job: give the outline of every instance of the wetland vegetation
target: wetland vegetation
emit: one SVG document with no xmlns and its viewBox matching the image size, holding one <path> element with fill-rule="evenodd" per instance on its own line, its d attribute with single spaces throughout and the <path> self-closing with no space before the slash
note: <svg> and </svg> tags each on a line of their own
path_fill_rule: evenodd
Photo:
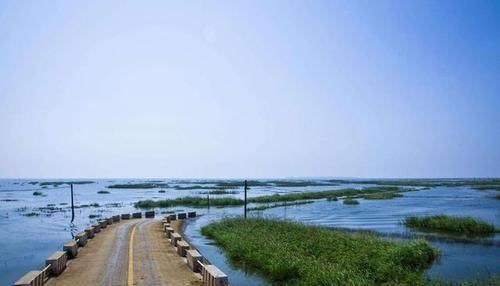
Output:
<svg viewBox="0 0 500 286">
<path fill-rule="evenodd" d="M 207 207 L 209 202 L 211 206 L 228 206 L 241 205 L 244 203 L 243 200 L 231 197 L 213 198 L 208 199 L 203 197 L 188 196 L 174 199 L 168 199 L 156 201 L 149 200 L 139 201 L 133 205 L 137 208 L 163 208 L 175 206 L 180 206 L 203 207 Z"/>
<path fill-rule="evenodd" d="M 107 186 L 107 188 L 118 189 L 143 189 L 162 188 L 168 188 L 168 184 L 162 183 L 157 183 L 151 182 L 149 183 L 138 183 L 118 184 L 114 184 Z"/>
<path fill-rule="evenodd" d="M 286 221 L 257 218 L 253 218 L 245 220 L 241 218 L 230 218 L 202 227 L 202 234 L 214 239 L 217 244 L 223 248 L 230 259 L 237 265 L 241 265 L 248 270 L 259 272 L 273 283 L 279 285 L 419 285 L 423 285 L 425 281 L 424 272 L 428 267 L 438 256 L 438 251 L 421 239 L 403 243 L 383 240 L 371 234 L 348 232 Z"/>
<path fill-rule="evenodd" d="M 343 200 L 343 204 L 350 205 L 358 205 L 359 203 L 359 201 L 353 198 L 346 198 Z"/>
<path fill-rule="evenodd" d="M 278 203 L 261 205 L 256 207 L 252 207 L 247 209 L 249 211 L 260 211 L 272 208 L 280 207 L 293 206 L 308 204 L 315 202 L 313 201 L 299 201 L 297 202 L 290 202 Z"/>
<path fill-rule="evenodd" d="M 492 234 L 496 232 L 495 226 L 476 218 L 470 217 L 453 216 L 443 215 L 436 215 L 432 216 L 418 217 L 414 216 L 408 217 L 403 221 L 406 226 L 424 230 L 431 230 L 445 232 L 450 232 L 469 235 L 483 235 Z"/>
</svg>

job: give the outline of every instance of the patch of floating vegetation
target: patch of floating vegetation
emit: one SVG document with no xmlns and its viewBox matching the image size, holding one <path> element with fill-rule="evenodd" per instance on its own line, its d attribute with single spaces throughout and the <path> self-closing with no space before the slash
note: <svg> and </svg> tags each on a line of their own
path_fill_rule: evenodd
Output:
<svg viewBox="0 0 500 286">
<path fill-rule="evenodd" d="M 248 199 L 248 203 L 272 203 L 309 200 L 320 199 L 332 197 L 354 196 L 358 195 L 371 194 L 382 192 L 400 192 L 415 191 L 415 189 L 411 189 L 396 187 L 367 187 L 362 189 L 356 189 L 352 188 L 346 189 L 310 192 L 293 193 L 283 194 L 275 194 L 271 195 L 254 197 Z M 205 207 L 208 203 L 207 198 L 187 196 L 175 199 L 171 199 L 156 201 L 150 200 L 140 201 L 134 204 L 136 208 L 143 208 L 168 207 L 181 205 L 197 207 Z M 224 198 L 210 198 L 210 206 L 229 206 L 244 205 L 244 200 L 231 197 L 226 197 Z"/>
<path fill-rule="evenodd" d="M 68 205 L 68 203 L 62 202 L 64 203 L 60 203 L 59 205 Z"/>
<path fill-rule="evenodd" d="M 404 220 L 404 224 L 409 227 L 415 228 L 423 230 L 428 230 L 444 232 L 449 232 L 470 235 L 486 235 L 495 233 L 497 231 L 494 225 L 472 217 L 464 216 L 433 215 L 433 216 L 418 217 L 414 216 L 408 217 Z"/>
<path fill-rule="evenodd" d="M 329 196 L 331 197 L 327 197 L 326 200 L 329 201 L 338 201 L 338 198 L 335 196 Z"/>
<path fill-rule="evenodd" d="M 403 195 L 399 193 L 393 192 L 382 192 L 380 193 L 368 194 L 361 196 L 365 199 L 370 200 L 381 200 L 392 199 L 398 197 L 402 197 Z"/>
<path fill-rule="evenodd" d="M 210 191 L 200 192 L 200 194 L 204 194 L 219 195 L 237 194 L 239 193 L 239 191 L 233 190 L 214 190 Z"/>
<path fill-rule="evenodd" d="M 22 214 L 23 216 L 30 217 L 39 216 L 40 214 L 41 213 L 31 212 L 29 213 Z"/>
<path fill-rule="evenodd" d="M 355 199 L 351 198 L 346 198 L 343 200 L 343 204 L 350 205 L 358 205 L 359 203 L 359 201 Z"/>
<path fill-rule="evenodd" d="M 90 219 L 100 218 L 102 215 L 96 214 L 91 214 L 87 217 Z"/>
<path fill-rule="evenodd" d="M 337 179 L 333 180 L 327 180 L 330 182 L 342 184 L 372 184 L 376 185 L 397 186 L 432 187 L 463 187 L 468 186 L 477 189 L 482 190 L 480 189 L 500 188 L 500 179 L 496 178 L 482 179 L 394 179 L 372 180 L 341 180 Z"/>
<path fill-rule="evenodd" d="M 190 190 L 207 189 L 214 189 L 214 187 L 208 186 L 197 185 L 185 186 L 180 185 L 176 185 L 172 187 L 176 190 Z"/>
<path fill-rule="evenodd" d="M 168 184 L 162 183 L 130 183 L 126 184 L 114 184 L 107 186 L 107 188 L 118 189 L 144 189 L 163 188 L 169 188 Z"/>
<path fill-rule="evenodd" d="M 277 187 L 299 187 L 318 186 L 331 186 L 338 185 L 338 183 L 336 183 L 328 181 L 323 181 L 303 180 L 275 180 L 271 181 L 266 181 L 266 183 L 270 184 Z"/>
<path fill-rule="evenodd" d="M 500 185 L 486 185 L 484 186 L 474 186 L 473 188 L 477 190 L 491 190 L 500 191 Z"/>
<path fill-rule="evenodd" d="M 209 204 L 207 198 L 201 197 L 188 196 L 186 197 L 171 199 L 161 200 L 157 201 L 147 200 L 137 202 L 133 205 L 137 208 L 163 208 L 184 205 L 182 206 L 201 207 L 205 207 Z M 209 202 L 211 206 L 230 206 L 241 205 L 244 203 L 243 200 L 231 197 L 223 197 L 221 198 L 210 198 Z"/>
<path fill-rule="evenodd" d="M 83 204 L 79 206 L 81 208 L 93 207 L 97 207 L 101 206 L 97 203 L 93 203 L 89 204 Z"/>
<path fill-rule="evenodd" d="M 255 207 L 248 208 L 247 210 L 250 211 L 260 211 L 268 209 L 280 207 L 295 206 L 314 203 L 313 202 L 315 201 L 300 201 L 296 202 L 288 202 L 271 204 L 263 205 Z"/>
<path fill-rule="evenodd" d="M 101 190 L 96 193 L 98 194 L 110 194 L 110 192 L 109 191 Z"/>
<path fill-rule="evenodd" d="M 15 202 L 20 200 L 14 199 L 1 199 L 0 201 L 7 202 Z"/>
<path fill-rule="evenodd" d="M 40 186 L 55 186 L 55 187 L 66 184 L 66 185 L 75 184 L 73 185 L 84 184 L 92 184 L 96 182 L 92 181 L 45 181 L 43 182 L 38 182 Z M 34 182 L 29 182 L 32 183 Z"/>
<path fill-rule="evenodd" d="M 162 193 L 166 193 L 166 191 L 164 190 L 160 190 L 157 192 Z"/>
<path fill-rule="evenodd" d="M 35 191 L 34 193 L 33 191 L 33 196 L 43 196 L 44 194 L 43 193 L 39 191 Z"/>
<path fill-rule="evenodd" d="M 265 196 L 254 197 L 249 199 L 250 202 L 259 203 L 265 203 L 287 201 L 307 200 L 316 199 L 320 199 L 332 197 L 352 196 L 369 194 L 393 192 L 395 193 L 411 191 L 416 191 L 416 189 L 411 189 L 396 187 L 368 187 L 360 189 L 351 188 L 335 190 L 320 191 L 310 192 L 292 193 L 284 194 L 277 194 Z"/>
<path fill-rule="evenodd" d="M 240 265 L 251 271 L 257 271 L 277 285 L 414 285 L 425 284 L 424 272 L 439 255 L 438 251 L 427 242 L 423 240 L 416 240 L 404 243 L 384 240 L 372 234 L 347 232 L 293 222 L 270 219 L 256 218 L 243 219 L 239 218 L 230 218 L 202 227 L 202 233 L 211 238 L 224 250 L 233 263 Z"/>
</svg>

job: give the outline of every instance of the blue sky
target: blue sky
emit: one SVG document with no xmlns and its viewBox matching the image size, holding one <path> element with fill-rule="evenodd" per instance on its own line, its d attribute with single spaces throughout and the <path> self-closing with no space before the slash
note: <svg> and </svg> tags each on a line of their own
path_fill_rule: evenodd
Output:
<svg viewBox="0 0 500 286">
<path fill-rule="evenodd" d="M 500 177 L 500 3 L 496 1 L 49 1 L 27 1 L 1 0 L 0 8 L 0 177 L 300 177 L 305 176 L 366 177 Z"/>
</svg>

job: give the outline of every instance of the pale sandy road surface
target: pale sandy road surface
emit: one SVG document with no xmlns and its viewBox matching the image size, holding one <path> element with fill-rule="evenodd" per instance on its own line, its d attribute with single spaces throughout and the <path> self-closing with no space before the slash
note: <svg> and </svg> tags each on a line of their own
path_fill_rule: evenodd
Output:
<svg viewBox="0 0 500 286">
<path fill-rule="evenodd" d="M 171 246 L 163 231 L 161 222 L 157 220 L 130 220 L 109 226 L 91 239 L 85 247 L 81 248 L 77 258 L 71 261 L 66 269 L 59 277 L 50 279 L 48 285 L 52 286 L 107 285 L 183 285 L 201 285 L 200 276 L 192 272 L 186 265 L 185 259 L 179 257 Z M 129 260 L 129 250 L 131 234 L 135 226 L 135 232 L 133 246 L 133 261 L 131 266 Z M 133 268 L 133 275 L 132 284 L 128 283 L 130 266 Z"/>
</svg>

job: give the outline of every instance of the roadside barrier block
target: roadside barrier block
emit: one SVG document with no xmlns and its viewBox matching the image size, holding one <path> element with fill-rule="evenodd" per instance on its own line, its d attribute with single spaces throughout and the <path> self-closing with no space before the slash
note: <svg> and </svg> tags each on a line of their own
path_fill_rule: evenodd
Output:
<svg viewBox="0 0 500 286">
<path fill-rule="evenodd" d="M 179 213 L 177 216 L 179 220 L 184 219 L 186 219 L 186 213 Z"/>
<path fill-rule="evenodd" d="M 175 232 L 171 234 L 171 245 L 175 247 L 177 246 L 178 241 L 181 241 L 182 239 L 181 235 L 177 233 L 175 233 Z"/>
<path fill-rule="evenodd" d="M 76 241 L 77 240 L 78 240 L 78 244 L 80 247 L 84 247 L 87 243 L 87 233 L 85 232 L 81 232 L 79 233 L 75 236 Z"/>
<path fill-rule="evenodd" d="M 113 224 L 113 218 L 106 218 L 105 220 L 108 226 L 109 225 Z"/>
<path fill-rule="evenodd" d="M 172 214 L 168 216 L 168 222 L 175 221 L 177 218 L 175 214 Z"/>
<path fill-rule="evenodd" d="M 166 234 L 167 238 L 171 238 L 172 233 L 173 233 L 175 232 L 173 228 L 171 227 L 167 227 L 166 230 Z"/>
<path fill-rule="evenodd" d="M 65 270 L 67 262 L 67 256 L 66 252 L 62 251 L 56 251 L 55 253 L 50 256 L 46 259 L 46 266 L 50 265 L 49 272 L 51 274 L 55 276 L 57 276 L 63 272 Z"/>
<path fill-rule="evenodd" d="M 192 212 L 188 212 L 188 218 L 192 218 L 196 217 L 196 212 L 194 211 Z"/>
<path fill-rule="evenodd" d="M 204 285 L 209 286 L 224 286 L 228 285 L 228 279 L 227 275 L 223 273 L 220 269 L 213 265 L 204 265 L 201 270 L 202 274 L 203 280 Z"/>
<path fill-rule="evenodd" d="M 101 226 L 98 222 L 98 224 L 96 224 L 92 226 L 93 228 L 93 232 L 95 233 L 99 233 L 101 230 Z"/>
<path fill-rule="evenodd" d="M 94 227 L 86 227 L 88 228 L 84 228 L 86 229 L 84 230 L 87 235 L 87 238 L 90 239 L 94 237 L 95 235 L 94 231 Z"/>
<path fill-rule="evenodd" d="M 107 224 L 108 225 L 106 221 L 107 220 L 101 220 L 97 222 L 99 223 L 100 226 L 102 228 L 100 229 L 107 228 Z"/>
<path fill-rule="evenodd" d="M 140 212 L 136 212 L 138 213 L 133 213 L 132 216 L 134 218 L 142 218 L 142 213 Z"/>
<path fill-rule="evenodd" d="M 154 218 L 155 216 L 155 212 L 153 211 L 146 211 L 145 213 L 145 217 L 148 218 Z"/>
<path fill-rule="evenodd" d="M 194 272 L 200 272 L 201 270 L 198 261 L 202 262 L 203 257 L 197 250 L 193 249 L 186 251 L 187 263 L 188 267 Z"/>
<path fill-rule="evenodd" d="M 130 219 L 130 214 L 121 214 L 121 218 L 122 220 L 126 220 Z"/>
<path fill-rule="evenodd" d="M 42 286 L 44 285 L 44 281 L 45 275 L 43 271 L 35 270 L 37 271 L 31 271 L 26 274 L 14 283 L 14 286 Z"/>
<path fill-rule="evenodd" d="M 165 232 L 167 231 L 167 228 L 171 227 L 170 223 L 163 223 L 163 227 Z"/>
<path fill-rule="evenodd" d="M 120 220 L 120 215 L 116 215 L 112 217 L 114 223 L 115 222 L 119 222 Z"/>
<path fill-rule="evenodd" d="M 177 242 L 177 252 L 179 256 L 185 257 L 186 255 L 186 251 L 189 250 L 190 247 L 188 243 L 182 240 Z"/>
<path fill-rule="evenodd" d="M 71 240 L 67 242 L 66 242 L 63 247 L 63 251 L 65 251 L 68 255 L 69 258 L 74 258 L 77 256 L 78 252 L 78 246 L 76 241 L 75 240 Z"/>
</svg>

